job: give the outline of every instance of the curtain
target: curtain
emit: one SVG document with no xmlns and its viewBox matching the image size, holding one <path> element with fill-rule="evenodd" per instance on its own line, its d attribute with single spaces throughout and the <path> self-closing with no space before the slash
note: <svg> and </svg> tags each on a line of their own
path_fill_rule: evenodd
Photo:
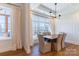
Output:
<svg viewBox="0 0 79 59">
<path fill-rule="evenodd" d="M 50 19 L 50 27 L 53 35 L 54 33 L 55 35 L 56 30 L 55 25 L 56 27 L 55 23 L 55 19 L 52 17 L 48 18 Z"/>
<path fill-rule="evenodd" d="M 21 25 L 20 27 L 21 23 L 20 24 L 21 17 L 20 19 L 21 15 L 21 9 L 18 7 L 14 5 L 8 4 L 0 3 L 0 6 L 3 6 L 11 9 L 11 18 L 12 22 L 11 26 L 12 30 L 12 36 L 11 44 L 10 47 L 11 45 L 10 49 L 11 47 L 10 51 L 11 50 L 21 49 L 22 48 L 21 35 Z"/>
<path fill-rule="evenodd" d="M 12 23 L 13 23 L 12 26 L 13 24 L 12 29 L 12 33 L 13 35 L 12 40 L 13 38 L 12 42 L 12 46 L 13 48 L 12 47 L 13 50 L 20 49 L 22 48 L 21 35 L 21 29 L 20 31 L 21 27 L 20 25 L 22 24 L 20 23 L 21 17 L 20 19 L 21 15 L 21 11 L 19 7 L 15 7 L 15 5 L 12 9 L 12 17 L 13 15 L 12 20 L 13 18 Z"/>
<path fill-rule="evenodd" d="M 24 36 L 24 42 L 23 40 L 24 45 L 23 45 L 25 50 L 27 54 L 31 53 L 31 51 L 30 47 L 32 44 L 32 22 L 30 12 L 30 7 L 29 3 L 25 4 L 24 4 L 23 8 L 22 6 L 23 10 L 23 20 L 21 21 L 25 21 L 23 23 L 24 34 L 23 32 Z"/>
</svg>

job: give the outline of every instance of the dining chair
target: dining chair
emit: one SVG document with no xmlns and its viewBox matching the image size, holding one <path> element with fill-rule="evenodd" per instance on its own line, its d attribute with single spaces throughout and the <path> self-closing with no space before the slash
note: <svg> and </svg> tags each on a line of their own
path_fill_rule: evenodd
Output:
<svg viewBox="0 0 79 59">
<path fill-rule="evenodd" d="M 63 32 L 63 38 L 61 42 L 61 48 L 65 48 L 65 39 L 67 34 Z"/>
<path fill-rule="evenodd" d="M 51 51 L 51 44 L 44 41 L 44 39 L 43 35 L 38 35 L 39 43 L 39 51 L 42 53 L 46 53 Z"/>
<path fill-rule="evenodd" d="M 61 34 L 59 34 L 56 42 L 53 43 L 56 51 L 59 52 L 61 49 L 61 40 L 63 39 L 63 35 Z"/>
<path fill-rule="evenodd" d="M 64 32 L 60 32 L 58 33 L 63 35 L 63 39 L 61 41 L 61 48 L 65 48 L 65 39 L 67 34 Z"/>
</svg>

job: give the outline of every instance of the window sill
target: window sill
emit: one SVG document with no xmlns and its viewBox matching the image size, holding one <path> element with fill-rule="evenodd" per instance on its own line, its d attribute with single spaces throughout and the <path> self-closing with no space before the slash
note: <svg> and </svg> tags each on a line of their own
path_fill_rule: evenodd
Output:
<svg viewBox="0 0 79 59">
<path fill-rule="evenodd" d="M 0 40 L 11 40 L 11 37 L 0 37 Z"/>
</svg>

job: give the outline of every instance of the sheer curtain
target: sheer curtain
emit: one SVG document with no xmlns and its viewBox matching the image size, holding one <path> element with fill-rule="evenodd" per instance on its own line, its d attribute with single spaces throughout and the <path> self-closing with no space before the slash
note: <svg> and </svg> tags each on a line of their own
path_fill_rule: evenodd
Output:
<svg viewBox="0 0 79 59">
<path fill-rule="evenodd" d="M 12 34 L 11 43 L 10 41 L 11 45 L 10 43 L 10 49 L 8 50 L 12 50 L 21 49 L 22 48 L 21 37 L 21 29 L 20 31 L 21 27 L 20 25 L 22 24 L 20 23 L 21 17 L 20 19 L 21 15 L 21 9 L 19 7 L 9 4 L 0 3 L 0 6 L 5 6 L 3 7 L 11 8 L 12 12 L 11 10 L 11 17 L 12 23 L 11 21 Z M 5 46 L 5 48 L 6 48 L 6 47 Z"/>
<path fill-rule="evenodd" d="M 12 26 L 13 24 L 12 29 L 13 35 L 12 39 L 13 39 L 12 43 L 13 49 L 12 47 L 13 50 L 20 49 L 22 48 L 21 37 L 21 29 L 20 31 L 21 27 L 20 25 L 22 24 L 20 23 L 21 17 L 20 19 L 21 15 L 21 11 L 19 7 L 13 6 L 12 11 L 12 17 L 13 15 L 12 20 L 13 18 L 12 23 L 13 23 Z"/>
<path fill-rule="evenodd" d="M 50 26 L 52 33 L 52 34 L 56 34 L 56 23 L 55 25 L 56 21 L 55 23 L 55 18 L 51 17 L 49 18 L 50 20 Z"/>
</svg>

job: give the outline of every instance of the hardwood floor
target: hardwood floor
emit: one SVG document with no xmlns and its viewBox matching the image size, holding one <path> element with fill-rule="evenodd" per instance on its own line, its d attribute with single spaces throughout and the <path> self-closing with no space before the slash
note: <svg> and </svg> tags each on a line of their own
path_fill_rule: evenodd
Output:
<svg viewBox="0 0 79 59">
<path fill-rule="evenodd" d="M 59 52 L 51 52 L 43 54 L 42 55 L 39 51 L 39 45 L 35 45 L 32 49 L 32 53 L 28 55 L 29 54 L 26 54 L 24 49 L 15 51 L 11 51 L 2 53 L 0 53 L 1 56 L 79 56 L 79 45 L 77 45 L 66 43 L 66 48 L 63 49 Z"/>
<path fill-rule="evenodd" d="M 2 53 L 0 53 L 0 56 L 26 56 L 27 55 L 24 49 L 20 49 L 16 51 L 10 51 Z"/>
</svg>

